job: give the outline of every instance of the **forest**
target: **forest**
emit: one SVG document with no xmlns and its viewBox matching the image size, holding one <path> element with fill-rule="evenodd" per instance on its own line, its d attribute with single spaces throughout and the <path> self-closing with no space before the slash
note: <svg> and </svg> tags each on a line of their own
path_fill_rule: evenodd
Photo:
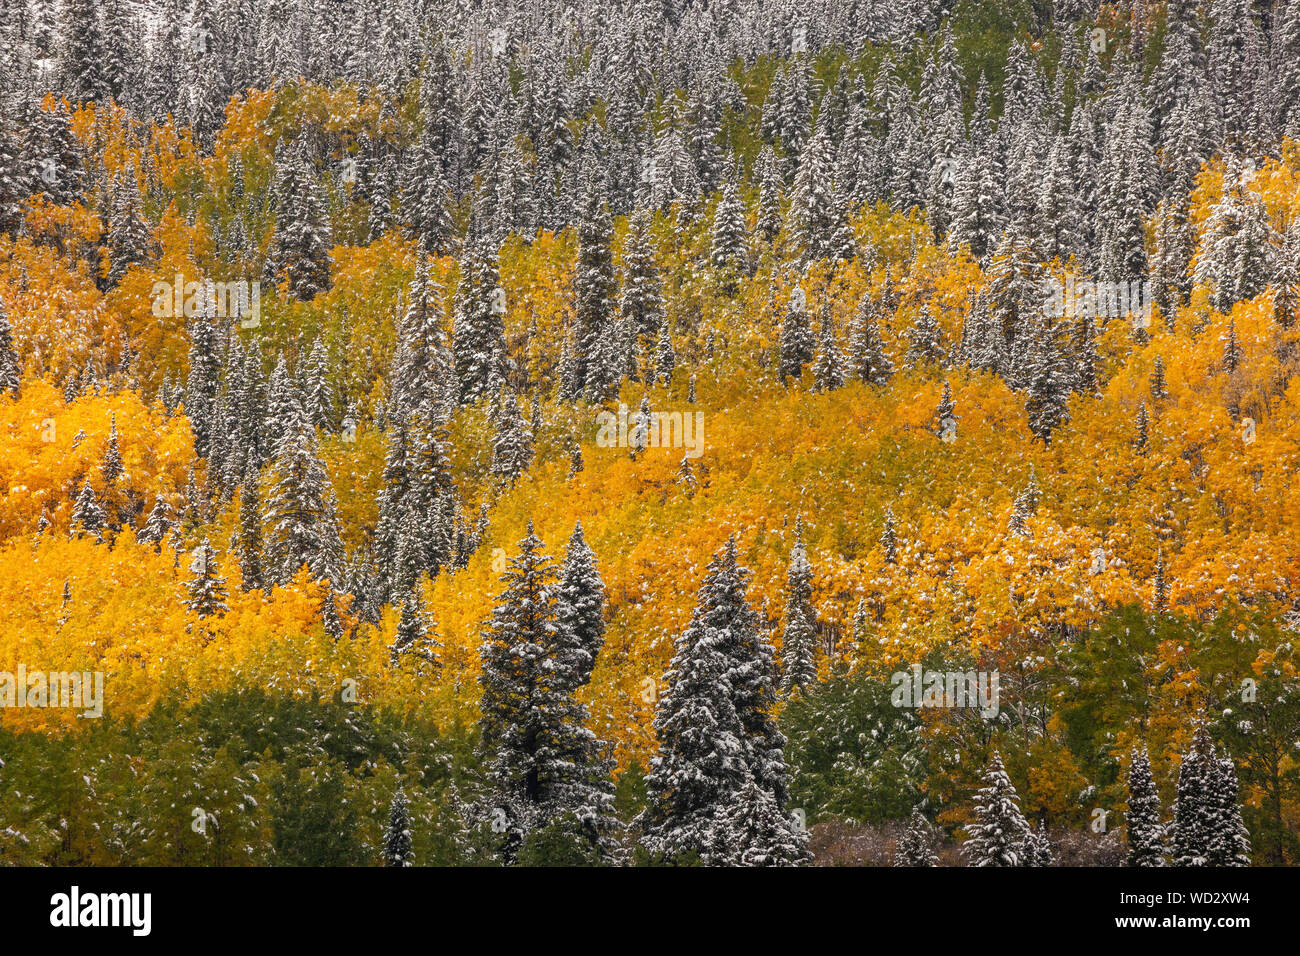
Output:
<svg viewBox="0 0 1300 956">
<path fill-rule="evenodd" d="M 0 866 L 1276 866 L 1300 858 L 1300 0 L 339 0 L 0 0 Z"/>
</svg>

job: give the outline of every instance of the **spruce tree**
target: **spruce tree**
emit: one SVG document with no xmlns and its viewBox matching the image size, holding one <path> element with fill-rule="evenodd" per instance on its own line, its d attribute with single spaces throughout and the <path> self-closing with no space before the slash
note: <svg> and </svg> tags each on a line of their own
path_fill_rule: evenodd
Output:
<svg viewBox="0 0 1300 956">
<path fill-rule="evenodd" d="M 7 394 L 16 398 L 19 392 L 21 377 L 21 368 L 13 341 L 12 332 L 3 300 L 0 300 L 0 395 Z"/>
<path fill-rule="evenodd" d="M 1125 865 L 1137 867 L 1156 867 L 1164 865 L 1164 828 L 1160 822 L 1161 810 L 1159 795 L 1155 786 L 1146 749 L 1132 751 L 1128 783 L 1127 836 L 1128 847 Z"/>
<path fill-rule="evenodd" d="M 588 184 L 587 200 L 582 209 L 578 227 L 578 260 L 574 278 L 574 292 L 576 303 L 576 350 L 574 354 L 574 386 L 578 393 L 593 401 L 602 401 L 612 393 L 619 382 L 615 373 L 601 357 L 606 354 L 606 339 L 613 335 L 615 283 L 611 251 L 612 225 L 608 208 L 597 189 Z"/>
<path fill-rule="evenodd" d="M 1205 724 L 1198 724 L 1191 747 L 1183 756 L 1177 783 L 1177 796 L 1173 810 L 1171 850 L 1172 865 L 1198 867 L 1207 865 L 1211 839 L 1215 831 L 1215 812 L 1213 786 L 1214 765 L 1216 760 L 1215 749 Z"/>
<path fill-rule="evenodd" d="M 945 352 L 942 342 L 942 333 L 928 306 L 923 306 L 907 334 L 908 348 L 905 359 L 906 367 L 914 369 L 929 365 L 939 365 L 943 360 Z"/>
<path fill-rule="evenodd" d="M 798 379 L 802 374 L 803 369 L 814 356 L 815 342 L 810 325 L 805 301 L 801 288 L 797 287 L 787 307 L 780 331 L 780 351 L 778 373 L 783 384 L 790 378 Z"/>
<path fill-rule="evenodd" d="M 102 541 L 106 523 L 106 516 L 95 492 L 87 479 L 77 497 L 70 518 L 70 527 L 78 538 L 84 533 L 92 534 L 97 540 Z"/>
<path fill-rule="evenodd" d="M 995 751 L 993 758 L 984 775 L 984 787 L 976 793 L 974 810 L 975 822 L 967 828 L 968 838 L 960 849 L 969 866 L 986 867 L 1029 866 L 1025 844 L 1030 835 L 1029 827 L 1019 808 L 1019 797 L 1004 769 L 1000 755 Z"/>
<path fill-rule="evenodd" d="M 533 437 L 529 423 L 523 418 L 514 392 L 507 392 L 497 416 L 497 424 L 490 473 L 507 484 L 513 484 L 520 475 L 526 471 L 533 458 Z"/>
<path fill-rule="evenodd" d="M 1205 855 L 1206 865 L 1213 867 L 1243 867 L 1251 864 L 1251 846 L 1249 834 L 1242 819 L 1236 770 L 1233 760 L 1226 756 L 1210 762 L 1206 779 L 1206 798 L 1209 821 L 1209 831 Z"/>
<path fill-rule="evenodd" d="M 1052 866 L 1054 858 L 1049 837 L 1044 823 L 1040 821 L 1038 827 L 1029 831 L 1026 836 L 1024 849 L 1025 859 L 1024 865 L 1038 867 Z"/>
<path fill-rule="evenodd" d="M 461 279 L 456 291 L 453 336 L 453 358 L 460 403 L 465 404 L 496 395 L 504 383 L 509 368 L 504 328 L 504 294 L 500 287 L 496 253 L 485 237 L 468 241 L 461 265 Z"/>
<path fill-rule="evenodd" d="M 819 340 L 819 349 L 813 367 L 813 373 L 816 391 L 832 391 L 843 386 L 845 379 L 845 360 L 835 340 L 833 325 L 829 312 L 823 311 Z"/>
<path fill-rule="evenodd" d="M 227 593 L 225 578 L 219 575 L 216 560 L 217 554 L 205 537 L 193 553 L 190 569 L 193 576 L 186 584 L 187 599 L 183 602 L 187 608 L 200 617 L 221 616 L 229 609 L 226 603 Z"/>
<path fill-rule="evenodd" d="M 807 557 L 802 537 L 802 523 L 800 519 L 787 577 L 786 621 L 782 641 L 783 677 L 782 690 L 788 695 L 799 689 L 807 689 L 815 683 L 817 677 L 816 654 L 816 612 L 811 603 L 812 589 L 811 585 L 812 569 Z"/>
<path fill-rule="evenodd" d="M 893 867 L 932 867 L 937 866 L 939 859 L 934 847 L 934 835 L 931 826 L 918 807 L 913 809 L 907 828 L 897 844 L 893 860 Z"/>
<path fill-rule="evenodd" d="M 442 645 L 437 639 L 434 625 L 424 607 L 420 586 L 418 582 L 408 593 L 402 605 L 398 624 L 390 651 L 390 662 L 395 668 L 409 660 L 414 661 L 414 670 L 419 677 L 438 672 L 442 668 L 438 652 Z"/>
<path fill-rule="evenodd" d="M 724 833 L 723 842 L 728 863 L 744 867 L 800 866 L 811 862 L 812 857 L 801 830 L 786 817 L 774 795 L 750 778 L 739 791 L 731 805 L 725 808 L 726 820 L 719 828 Z"/>
<path fill-rule="evenodd" d="M 314 578 L 325 578 L 336 586 L 342 583 L 342 547 L 339 535 L 336 504 L 329 477 L 318 455 L 315 433 L 296 398 L 291 396 L 285 430 L 271 464 L 264 510 L 265 540 L 265 573 L 270 581 L 285 585 L 305 564 Z"/>
<path fill-rule="evenodd" d="M 390 807 L 388 823 L 386 828 L 383 847 L 384 866 L 392 867 L 413 867 L 412 835 L 409 812 L 406 797 L 403 789 L 399 787 L 394 796 Z"/>
<path fill-rule="evenodd" d="M 851 373 L 865 384 L 877 386 L 887 384 L 894 371 L 893 364 L 886 354 L 875 319 L 876 305 L 869 296 L 863 296 L 849 330 L 849 347 L 848 362 Z"/>
<path fill-rule="evenodd" d="M 253 471 L 246 478 L 241 488 L 240 497 L 238 543 L 239 564 L 243 591 L 265 588 L 267 583 L 263 567 L 262 507 L 259 489 L 258 475 Z"/>
</svg>

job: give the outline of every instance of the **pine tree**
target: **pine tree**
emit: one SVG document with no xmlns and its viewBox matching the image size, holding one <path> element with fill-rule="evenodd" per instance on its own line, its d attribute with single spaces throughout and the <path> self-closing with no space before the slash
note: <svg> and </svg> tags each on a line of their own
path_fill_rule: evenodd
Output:
<svg viewBox="0 0 1300 956">
<path fill-rule="evenodd" d="M 1135 748 L 1132 752 L 1128 783 L 1127 835 L 1128 845 L 1126 865 L 1138 867 L 1156 867 L 1164 865 L 1164 829 L 1160 821 L 1161 811 L 1160 799 L 1153 780 L 1146 748 L 1139 750 Z"/>
<path fill-rule="evenodd" d="M 612 225 L 608 208 L 598 190 L 589 185 L 586 203 L 583 207 L 578 229 L 579 252 L 574 284 L 577 349 L 574 354 L 574 387 L 590 401 L 600 401 L 608 397 L 619 383 L 614 369 L 600 359 L 606 352 L 606 340 L 614 335 L 614 301 L 615 284 L 611 250 Z"/>
<path fill-rule="evenodd" d="M 18 397 L 21 378 L 21 366 L 13 343 L 12 332 L 3 300 L 0 300 L 0 395 L 7 393 L 12 397 Z"/>
<path fill-rule="evenodd" d="M 295 394 L 289 401 L 285 432 L 270 466 L 268 492 L 264 509 L 265 541 L 265 573 L 270 581 L 285 585 L 305 564 L 314 578 L 323 578 L 338 586 L 341 582 L 342 547 L 339 536 L 335 499 L 327 473 L 318 455 L 314 430 L 307 421 Z"/>
<path fill-rule="evenodd" d="M 670 384 L 676 365 L 676 355 L 673 348 L 667 321 L 665 320 L 661 324 L 655 352 L 655 358 L 654 381 L 664 385 Z"/>
<path fill-rule="evenodd" d="M 942 332 L 933 317 L 928 306 L 923 306 L 907 335 L 908 345 L 905 361 L 906 367 L 914 369 L 929 365 L 939 365 L 943 360 L 945 352 L 942 343 Z"/>
<path fill-rule="evenodd" d="M 712 559 L 689 626 L 678 636 L 654 723 L 661 746 L 647 779 L 648 803 L 641 820 L 643 843 L 652 857 L 675 861 L 695 855 L 706 863 L 729 860 L 726 809 L 749 780 L 772 794 L 778 809 L 783 811 L 787 786 L 783 749 L 785 741 L 769 713 L 776 698 L 771 683 L 772 649 L 759 632 L 757 619 L 745 598 L 748 574 L 737 565 L 734 539 Z M 779 818 L 787 833 L 782 839 L 802 842 L 807 835 L 782 813 Z"/>
<path fill-rule="evenodd" d="M 1045 327 L 1035 335 L 1036 346 L 1031 366 L 1027 373 L 1027 390 L 1026 407 L 1031 431 L 1046 444 L 1050 444 L 1053 434 L 1067 420 L 1070 385 L 1064 352 L 1053 329 Z"/>
<path fill-rule="evenodd" d="M 956 439 L 957 417 L 955 413 L 955 402 L 952 396 L 950 384 L 945 380 L 944 389 L 940 401 L 935 410 L 933 432 L 943 441 L 950 442 Z"/>
<path fill-rule="evenodd" d="M 95 101 L 106 103 L 113 96 L 107 70 L 110 59 L 107 52 L 100 6 L 95 0 L 67 0 L 61 12 L 65 41 L 63 71 L 68 90 L 75 102 Z"/>
<path fill-rule="evenodd" d="M 245 478 L 240 495 L 238 544 L 239 562 L 243 590 L 247 591 L 265 587 L 267 583 L 263 568 L 262 508 L 257 473 L 251 473 Z"/>
<path fill-rule="evenodd" d="M 411 589 L 402 605 L 398 625 L 390 651 L 390 663 L 396 668 L 408 659 L 415 661 L 415 670 L 419 677 L 442 670 L 438 652 L 442 645 L 437 639 L 434 625 L 424 607 L 419 584 Z"/>
<path fill-rule="evenodd" d="M 461 278 L 456 292 L 453 335 L 453 358 L 460 402 L 465 405 L 496 394 L 505 382 L 509 364 L 504 328 L 504 293 L 501 289 L 496 254 L 485 237 L 468 241 L 461 265 Z"/>
<path fill-rule="evenodd" d="M 1146 402 L 1140 402 L 1135 428 L 1136 432 L 1133 445 L 1137 454 L 1144 456 L 1150 451 L 1150 422 Z"/>
<path fill-rule="evenodd" d="M 816 391 L 831 391 L 843 387 L 845 379 L 845 360 L 835 340 L 833 325 L 828 311 L 823 311 L 819 342 L 819 350 L 813 366 L 813 372 Z"/>
<path fill-rule="evenodd" d="M 802 519 L 799 520 L 787 578 L 786 623 L 782 641 L 783 669 L 784 673 L 782 689 L 787 695 L 798 689 L 807 689 L 815 683 L 817 678 L 815 625 L 816 613 L 811 603 L 812 589 L 811 585 L 812 569 L 807 557 L 802 538 Z"/>
<path fill-rule="evenodd" d="M 388 824 L 385 833 L 383 849 L 384 865 L 391 867 L 413 867 L 412 833 L 407 802 L 404 790 L 399 787 L 394 796 L 390 808 Z"/>
<path fill-rule="evenodd" d="M 186 585 L 187 599 L 183 602 L 187 608 L 200 617 L 219 616 L 224 615 L 228 609 L 226 602 L 227 594 L 225 578 L 219 575 L 216 560 L 217 554 L 205 537 L 194 551 L 190 569 L 194 576 Z"/>
<path fill-rule="evenodd" d="M 153 544 L 156 553 L 160 551 L 162 542 L 168 538 L 175 526 L 175 516 L 173 510 L 167 500 L 159 493 L 144 526 L 137 535 L 137 542 L 147 544 Z"/>
<path fill-rule="evenodd" d="M 880 545 L 886 562 L 892 564 L 897 561 L 897 539 L 894 514 L 891 507 L 887 507 L 885 513 L 885 521 L 880 541 Z"/>
<path fill-rule="evenodd" d="M 298 300 L 307 301 L 328 288 L 331 235 L 315 174 L 307 157 L 306 141 L 302 140 L 289 156 L 277 156 L 277 168 L 273 191 L 276 209 L 275 230 L 267 261 L 268 278 L 275 280 L 283 273 L 290 292 Z"/>
<path fill-rule="evenodd" d="M 1158 549 L 1153 580 L 1153 593 L 1154 609 L 1159 613 L 1167 612 L 1170 592 L 1162 549 Z"/>
<path fill-rule="evenodd" d="M 1000 755 L 996 751 L 984 777 L 984 787 L 977 792 L 975 799 L 975 822 L 968 827 L 968 839 L 960 849 L 969 866 L 998 867 L 1029 865 L 1025 845 L 1030 833 L 1029 827 L 1020 810 L 1016 791 L 1005 771 Z"/>
<path fill-rule="evenodd" d="M 715 211 L 711 241 L 710 261 L 721 277 L 723 293 L 727 295 L 735 294 L 738 276 L 745 270 L 747 257 L 745 219 L 745 210 L 734 184 L 729 182 L 725 187 Z"/>
<path fill-rule="evenodd" d="M 1223 337 L 1224 349 L 1221 364 L 1224 371 L 1230 375 L 1236 372 L 1241 365 L 1243 354 L 1235 330 L 1235 319 L 1230 319 L 1227 331 Z"/>
<path fill-rule="evenodd" d="M 853 375 L 866 384 L 880 386 L 887 384 L 894 371 L 893 364 L 886 354 L 875 320 L 876 305 L 869 296 L 863 296 L 849 330 L 849 367 Z"/>
<path fill-rule="evenodd" d="M 730 806 L 726 808 L 726 820 L 719 828 L 724 834 L 723 843 L 726 848 L 727 862 L 745 867 L 799 866 L 811 862 L 812 857 L 801 831 L 787 819 L 774 795 L 750 778 L 741 789 Z"/>
<path fill-rule="evenodd" d="M 894 867 L 936 867 L 940 859 L 935 851 L 933 830 L 918 807 L 913 809 L 908 826 L 896 847 L 893 862 Z"/>
<path fill-rule="evenodd" d="M 1251 864 L 1251 847 L 1249 834 L 1243 823 L 1239 801 L 1239 790 L 1235 766 L 1231 758 L 1226 756 L 1210 762 L 1206 778 L 1206 800 L 1209 817 L 1209 831 L 1205 854 L 1206 865 L 1213 867 L 1243 867 Z"/>
<path fill-rule="evenodd" d="M 1028 832 L 1025 839 L 1024 853 L 1026 866 L 1041 867 L 1050 866 L 1054 863 L 1054 858 L 1049 837 L 1044 824 L 1041 820 L 1038 827 Z"/>
<path fill-rule="evenodd" d="M 193 428 L 195 453 L 206 458 L 213 455 L 214 445 L 218 440 L 214 427 L 220 381 L 220 362 L 217 331 L 205 313 L 192 317 L 189 323 L 189 373 L 185 390 L 185 413 Z"/>
<path fill-rule="evenodd" d="M 572 695 L 590 676 L 588 660 L 595 654 L 592 618 L 597 578 L 590 557 L 571 538 L 571 562 L 566 558 L 566 578 L 556 590 L 555 571 L 530 525 L 501 580 L 504 586 L 483 635 L 480 709 L 483 753 L 488 757 L 495 808 L 505 815 L 501 850 L 507 862 L 514 862 L 530 831 L 554 827 L 592 848 L 602 859 L 612 859 L 617 851 L 611 841 L 613 794 L 603 746 L 585 726 L 586 710 Z"/>
<path fill-rule="evenodd" d="M 87 479 L 84 484 L 76 500 L 70 519 L 70 525 L 77 537 L 84 533 L 89 533 L 101 542 L 106 525 L 106 516 L 95 492 Z"/>
<path fill-rule="evenodd" d="M 531 463 L 533 455 L 533 437 L 529 423 L 523 418 L 514 392 L 507 392 L 497 417 L 497 429 L 493 445 L 493 455 L 490 473 L 511 486 Z"/>
<path fill-rule="evenodd" d="M 1216 759 L 1213 743 L 1205 724 L 1199 724 L 1194 734 L 1191 748 L 1184 754 L 1177 781 L 1177 796 L 1173 810 L 1171 853 L 1173 866 L 1207 866 L 1211 837 L 1215 829 L 1215 809 L 1213 805 L 1213 766 Z"/>
<path fill-rule="evenodd" d="M 585 540 L 582 525 L 578 522 L 568 542 L 556 593 L 556 617 L 557 663 L 568 685 L 564 688 L 572 693 L 589 682 L 596 658 L 605 642 L 605 586 L 597 570 L 595 556 Z"/>
<path fill-rule="evenodd" d="M 815 342 L 810 326 L 805 300 L 801 289 L 796 287 L 795 293 L 791 296 L 780 331 L 780 353 L 778 373 L 783 384 L 790 378 L 798 379 L 802 374 L 803 369 L 814 356 Z"/>
</svg>

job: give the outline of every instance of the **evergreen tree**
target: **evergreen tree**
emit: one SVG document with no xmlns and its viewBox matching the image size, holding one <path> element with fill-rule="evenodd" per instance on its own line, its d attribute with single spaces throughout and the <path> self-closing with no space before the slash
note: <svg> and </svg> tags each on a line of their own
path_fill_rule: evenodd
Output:
<svg viewBox="0 0 1300 956">
<path fill-rule="evenodd" d="M 1030 836 L 1029 827 L 1019 808 L 1019 797 L 1004 769 L 1000 755 L 996 751 L 984 777 L 984 787 L 976 793 L 974 813 L 976 821 L 967 828 L 968 838 L 960 849 L 969 866 L 998 867 L 1031 865 L 1026 852 L 1026 841 Z"/>
<path fill-rule="evenodd" d="M 144 526 L 137 535 L 137 542 L 154 545 L 155 552 L 159 552 L 161 543 L 169 537 L 175 527 L 175 517 L 172 507 L 160 493 L 155 499 L 154 505 L 147 518 Z"/>
<path fill-rule="evenodd" d="M 893 374 L 893 364 L 886 354 L 875 319 L 876 306 L 869 296 L 863 296 L 850 326 L 848 363 L 852 374 L 866 384 L 880 386 L 888 383 Z"/>
<path fill-rule="evenodd" d="M 955 413 L 955 402 L 952 396 L 950 384 L 945 380 L 943 393 L 935 412 L 933 431 L 942 440 L 948 442 L 956 438 L 957 417 Z"/>
<path fill-rule="evenodd" d="M 243 589 L 246 591 L 265 587 L 267 583 L 263 568 L 262 508 L 257 474 L 249 473 L 242 486 L 240 496 L 238 543 L 239 563 Z"/>
<path fill-rule="evenodd" d="M 811 603 L 812 589 L 811 585 L 812 569 L 807 557 L 802 538 L 802 523 L 800 519 L 787 577 L 786 623 L 782 641 L 783 668 L 784 674 L 782 688 L 786 694 L 811 687 L 817 679 L 816 654 L 816 613 Z"/>
<path fill-rule="evenodd" d="M 265 535 L 265 573 L 270 581 L 285 585 L 305 564 L 313 577 L 326 579 L 337 586 L 341 581 L 342 547 L 339 536 L 335 499 L 327 473 L 318 455 L 314 430 L 307 421 L 297 397 L 293 394 L 289 401 L 285 431 L 271 464 L 264 515 Z"/>
<path fill-rule="evenodd" d="M 894 867 L 935 867 L 940 859 L 934 849 L 934 835 L 931 827 L 918 806 L 913 811 L 908 826 L 896 847 L 893 862 Z"/>
<path fill-rule="evenodd" d="M 1235 766 L 1231 758 L 1226 756 L 1210 762 L 1207 768 L 1205 795 L 1209 820 L 1209 832 L 1205 853 L 1206 865 L 1213 867 L 1243 867 L 1251 864 L 1251 846 L 1249 834 L 1243 823 L 1239 801 L 1239 790 Z"/>
<path fill-rule="evenodd" d="M 661 323 L 659 336 L 656 344 L 654 380 L 665 385 L 670 384 L 676 365 L 676 355 L 673 348 L 666 319 Z"/>
<path fill-rule="evenodd" d="M 907 333 L 908 347 L 905 363 L 908 368 L 919 368 L 925 365 L 939 365 L 943 360 L 945 352 L 942 342 L 942 333 L 928 307 L 923 305 L 916 320 Z"/>
<path fill-rule="evenodd" d="M 646 810 L 641 819 L 644 846 L 653 857 L 675 862 L 694 856 L 709 864 L 730 860 L 726 808 L 733 805 L 740 790 L 750 781 L 771 793 L 779 812 L 784 810 L 787 785 L 783 749 L 785 741 L 769 714 L 775 697 L 771 684 L 771 648 L 758 632 L 758 622 L 745 597 L 748 573 L 737 565 L 734 539 L 712 559 L 689 626 L 676 640 L 674 657 L 664 677 L 654 725 L 660 741 L 660 754 L 652 760 Z M 782 811 L 778 816 L 786 839 L 801 842 L 807 837 Z"/>
<path fill-rule="evenodd" d="M 406 797 L 403 789 L 399 787 L 394 796 L 390 808 L 388 824 L 385 833 L 383 849 L 384 865 L 392 867 L 413 867 L 412 835 L 410 819 Z"/>
<path fill-rule="evenodd" d="M 588 196 L 578 226 L 579 251 L 574 283 L 577 348 L 574 354 L 573 388 L 593 402 L 608 398 L 619 383 L 614 369 L 601 359 L 606 353 L 606 341 L 614 336 L 614 302 L 615 284 L 611 250 L 612 225 L 608 208 L 598 190 L 589 186 Z"/>
<path fill-rule="evenodd" d="M 810 326 L 805 300 L 801 289 L 796 287 L 795 293 L 791 296 L 780 331 L 780 354 L 778 372 L 783 384 L 790 378 L 798 379 L 802 374 L 803 369 L 814 356 L 815 341 Z"/>
<path fill-rule="evenodd" d="M 456 293 L 453 336 L 453 357 L 460 402 L 466 404 L 497 394 L 505 381 L 508 370 L 508 356 L 504 330 L 504 293 L 501 289 L 496 254 L 485 238 L 468 241 L 461 265 L 461 279 Z"/>
<path fill-rule="evenodd" d="M 1202 724 L 1198 724 L 1191 747 L 1184 755 L 1179 772 L 1172 824 L 1171 857 L 1174 866 L 1207 866 L 1211 839 L 1215 831 L 1215 813 L 1212 776 L 1216 757 L 1208 729 Z"/>
<path fill-rule="evenodd" d="M 591 576 L 582 572 L 589 561 L 575 549 L 571 568 L 573 575 L 556 595 L 555 570 L 530 526 L 501 580 L 505 585 L 483 634 L 481 683 L 482 747 L 488 761 L 495 810 L 505 817 L 497 829 L 505 861 L 514 862 L 531 831 L 546 828 L 586 843 L 605 859 L 612 859 L 616 850 L 611 841 L 613 793 L 602 745 L 583 725 L 587 714 L 572 694 L 589 676 L 587 659 L 591 646 Z M 564 629 L 556 623 L 564 603 Z M 568 605 L 583 590 L 584 602 Z M 574 628 L 580 621 L 585 634 Z"/>
<path fill-rule="evenodd" d="M 1160 821 L 1161 811 L 1160 799 L 1151 773 L 1148 755 L 1145 748 L 1139 750 L 1135 748 L 1132 752 L 1128 783 L 1127 836 L 1128 842 L 1126 865 L 1138 867 L 1156 867 L 1164 865 L 1164 829 Z"/>
<path fill-rule="evenodd" d="M 737 193 L 735 184 L 729 182 L 724 188 L 715 212 L 711 241 L 710 261 L 722 278 L 722 288 L 725 295 L 733 294 L 737 286 L 737 278 L 746 269 L 747 241 L 744 206 Z"/>
<path fill-rule="evenodd" d="M 183 602 L 187 608 L 200 617 L 219 616 L 224 615 L 228 609 L 226 602 L 227 592 L 225 579 L 218 574 L 216 554 L 206 537 L 194 551 L 189 571 L 195 576 L 186 583 L 187 599 Z"/>
<path fill-rule="evenodd" d="M 277 169 L 273 191 L 276 209 L 275 229 L 267 263 L 267 276 L 274 281 L 283 275 L 293 296 L 306 302 L 328 288 L 331 235 L 315 175 L 308 160 L 305 140 L 289 156 L 277 156 Z"/>
<path fill-rule="evenodd" d="M 1038 827 L 1029 831 L 1026 836 L 1024 849 L 1025 859 L 1024 865 L 1038 867 L 1052 866 L 1054 858 L 1049 837 L 1044 824 L 1041 820 Z"/>
<path fill-rule="evenodd" d="M 845 379 L 845 360 L 835 340 L 833 325 L 828 311 L 823 311 L 819 342 L 819 350 L 813 366 L 815 391 L 832 391 L 843 386 Z"/>
<path fill-rule="evenodd" d="M 408 659 L 414 660 L 416 673 L 421 676 L 437 672 L 442 668 L 438 652 L 442 645 L 437 639 L 433 623 L 424 607 L 419 584 L 411 588 L 403 603 L 393 643 L 390 649 L 390 662 L 395 668 Z"/>
<path fill-rule="evenodd" d="M 530 465 L 533 455 L 533 437 L 529 424 L 523 417 L 514 392 L 507 392 L 497 417 L 497 428 L 493 446 L 491 473 L 507 484 L 512 484 Z"/>
<path fill-rule="evenodd" d="M 787 819 L 774 795 L 750 778 L 739 791 L 731 805 L 726 808 L 726 821 L 720 828 L 724 834 L 723 844 L 727 853 L 727 863 L 745 867 L 797 866 L 811 862 L 812 856 L 802 832 Z"/>
<path fill-rule="evenodd" d="M 17 397 L 21 379 L 21 366 L 13 343 L 12 332 L 3 300 L 0 300 L 0 396 L 7 392 L 12 397 Z"/>
<path fill-rule="evenodd" d="M 101 541 L 106 525 L 106 516 L 95 492 L 87 479 L 76 499 L 70 519 L 70 526 L 78 538 L 83 533 L 88 533 Z"/>
</svg>

